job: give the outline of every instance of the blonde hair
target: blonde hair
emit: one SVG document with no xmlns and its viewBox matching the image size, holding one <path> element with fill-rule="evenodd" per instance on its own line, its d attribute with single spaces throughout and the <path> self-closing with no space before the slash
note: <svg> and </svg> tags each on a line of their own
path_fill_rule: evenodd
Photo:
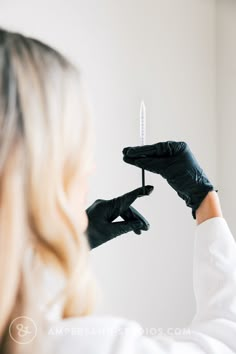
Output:
<svg viewBox="0 0 236 354">
<path fill-rule="evenodd" d="M 0 315 L 0 335 L 2 340 L 0 347 L 14 354 L 19 349 L 17 345 L 9 340 L 8 329 L 9 324 L 14 317 L 24 315 L 35 318 L 39 327 L 43 326 L 43 313 L 38 310 L 38 302 L 44 300 L 38 298 L 44 290 L 38 274 L 40 270 L 52 268 L 65 279 L 65 285 L 56 300 L 63 298 L 62 317 L 87 315 L 92 311 L 94 300 L 94 286 L 90 276 L 88 263 L 89 247 L 87 237 L 81 229 L 79 217 L 74 214 L 69 202 L 68 191 L 70 184 L 76 179 L 80 189 L 80 179 L 89 167 L 90 161 L 90 132 L 88 115 L 80 75 L 74 66 L 60 53 L 39 41 L 19 34 L 6 31 L 0 29 Z M 26 258 L 28 248 L 32 251 L 32 257 Z M 44 308 L 46 312 L 53 305 L 53 301 Z M 34 273 L 33 262 L 38 264 Z"/>
</svg>

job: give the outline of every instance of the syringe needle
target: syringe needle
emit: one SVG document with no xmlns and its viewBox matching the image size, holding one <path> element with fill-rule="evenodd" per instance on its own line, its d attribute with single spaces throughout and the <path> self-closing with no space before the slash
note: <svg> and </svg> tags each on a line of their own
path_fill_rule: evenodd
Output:
<svg viewBox="0 0 236 354">
<path fill-rule="evenodd" d="M 141 101 L 140 110 L 140 141 L 142 146 L 145 145 L 146 141 L 146 110 L 145 105 L 143 101 Z M 142 169 L 142 183 L 143 193 L 145 196 L 145 171 L 146 170 Z"/>
</svg>

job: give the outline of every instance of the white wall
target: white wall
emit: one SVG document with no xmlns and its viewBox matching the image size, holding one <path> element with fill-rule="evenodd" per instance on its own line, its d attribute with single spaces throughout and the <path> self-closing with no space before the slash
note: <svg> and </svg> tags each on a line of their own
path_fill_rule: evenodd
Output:
<svg viewBox="0 0 236 354">
<path fill-rule="evenodd" d="M 217 114 L 219 130 L 219 168 L 219 186 L 221 193 L 221 199 L 223 207 L 224 215 L 228 222 L 234 235 L 236 235 L 235 204 L 236 198 L 236 115 L 236 39 L 236 2 L 232 0 L 217 0 L 217 83 Z"/>
<path fill-rule="evenodd" d="M 138 119 L 140 99 L 144 99 L 147 107 L 148 123 L 147 142 L 152 143 L 166 139 L 187 140 L 212 181 L 216 184 L 216 142 L 215 107 L 215 4 L 213 0 L 90 0 L 52 1 L 7 0 L 1 2 L 0 24 L 34 35 L 56 46 L 71 57 L 82 68 L 87 79 L 94 115 L 94 119 L 97 135 L 96 155 L 97 159 L 97 171 L 91 182 L 90 202 L 97 198 L 112 198 L 139 186 L 141 182 L 140 171 L 123 163 L 121 153 L 123 146 L 139 144 L 139 132 Z M 192 286 L 192 256 L 195 224 L 191 216 L 191 211 L 169 186 L 159 177 L 147 173 L 147 183 L 155 184 L 155 193 L 148 199 L 138 201 L 135 205 L 147 218 L 151 224 L 151 230 L 141 237 L 131 234 L 115 240 L 93 251 L 92 260 L 104 294 L 98 313 L 111 313 L 140 321 L 144 327 L 159 327 L 164 328 L 185 326 L 192 318 L 195 308 Z"/>
</svg>

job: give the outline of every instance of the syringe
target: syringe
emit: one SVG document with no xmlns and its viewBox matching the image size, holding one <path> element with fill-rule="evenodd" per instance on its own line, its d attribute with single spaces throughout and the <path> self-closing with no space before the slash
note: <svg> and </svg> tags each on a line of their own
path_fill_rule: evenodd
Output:
<svg viewBox="0 0 236 354">
<path fill-rule="evenodd" d="M 140 110 L 140 140 L 141 146 L 145 145 L 146 141 L 146 109 L 145 105 L 143 101 L 141 101 Z M 143 194 L 145 194 L 145 171 L 146 170 L 142 169 L 142 182 Z"/>
</svg>

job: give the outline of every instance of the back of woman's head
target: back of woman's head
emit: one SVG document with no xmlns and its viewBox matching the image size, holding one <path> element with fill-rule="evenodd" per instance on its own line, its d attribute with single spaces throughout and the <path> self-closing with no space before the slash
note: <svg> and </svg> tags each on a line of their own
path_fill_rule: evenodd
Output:
<svg viewBox="0 0 236 354">
<path fill-rule="evenodd" d="M 75 215 L 70 205 L 68 193 L 71 184 L 76 180 L 80 189 L 80 180 L 88 166 L 89 148 L 86 110 L 80 76 L 76 69 L 70 64 L 66 58 L 53 49 L 36 40 L 16 33 L 0 30 L 0 314 L 0 336 L 5 338 L 2 347 L 13 346 L 8 340 L 8 325 L 14 317 L 24 315 L 39 319 L 43 311 L 37 313 L 39 302 L 46 312 L 51 304 L 45 304 L 43 298 L 44 288 L 39 275 L 41 269 L 53 268 L 65 278 L 65 288 L 62 292 L 64 297 L 62 316 L 88 314 L 92 303 L 87 261 L 89 248 L 87 240 L 81 229 L 79 215 Z M 34 271 L 34 262 L 37 266 Z"/>
</svg>

